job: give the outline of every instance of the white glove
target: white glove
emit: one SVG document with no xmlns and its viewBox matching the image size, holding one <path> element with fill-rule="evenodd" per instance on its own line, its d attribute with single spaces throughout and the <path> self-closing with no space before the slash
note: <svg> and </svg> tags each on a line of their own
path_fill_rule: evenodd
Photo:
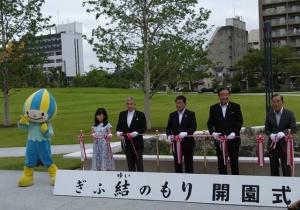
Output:
<svg viewBox="0 0 300 210">
<path fill-rule="evenodd" d="M 279 139 L 281 139 L 286 136 L 285 135 L 283 132 L 279 132 L 278 134 L 277 132 L 277 138 Z"/>
<path fill-rule="evenodd" d="M 229 140 L 235 139 L 236 134 L 233 132 L 232 133 L 231 132 L 229 136 L 227 136 L 228 141 Z"/>
<path fill-rule="evenodd" d="M 118 137 L 122 136 L 123 134 L 123 132 L 117 131 L 116 134 Z"/>
<path fill-rule="evenodd" d="M 172 144 L 174 137 L 173 135 L 169 135 L 167 139 L 169 144 Z"/>
<path fill-rule="evenodd" d="M 221 134 L 222 133 L 213 132 L 212 135 L 215 140 L 219 140 L 218 139 Z"/>
<path fill-rule="evenodd" d="M 277 134 L 271 134 L 270 137 L 272 141 L 275 141 L 276 139 Z"/>
<path fill-rule="evenodd" d="M 179 135 L 180 138 L 182 139 L 188 135 L 188 133 L 186 132 L 180 132 Z"/>
<path fill-rule="evenodd" d="M 110 133 L 107 135 L 107 137 L 110 141 L 111 140 L 113 135 Z"/>
<path fill-rule="evenodd" d="M 138 132 L 134 131 L 135 132 L 131 132 L 129 135 L 133 138 L 135 138 L 138 134 Z"/>
</svg>

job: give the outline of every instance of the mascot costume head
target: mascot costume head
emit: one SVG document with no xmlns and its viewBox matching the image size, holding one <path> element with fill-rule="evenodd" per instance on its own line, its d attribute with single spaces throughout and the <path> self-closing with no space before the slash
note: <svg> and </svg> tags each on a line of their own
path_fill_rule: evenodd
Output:
<svg viewBox="0 0 300 210">
<path fill-rule="evenodd" d="M 23 187 L 29 186 L 33 185 L 33 168 L 38 165 L 42 164 L 48 168 L 51 184 L 54 185 L 57 168 L 53 163 L 51 155 L 51 137 L 54 133 L 50 120 L 53 119 L 56 114 L 57 110 L 56 102 L 53 96 L 45 89 L 40 89 L 28 97 L 23 107 L 23 114 L 20 119 L 18 123 L 18 127 L 27 131 L 28 133 L 25 160 L 25 164 L 23 174 L 18 183 L 18 186 Z"/>
</svg>

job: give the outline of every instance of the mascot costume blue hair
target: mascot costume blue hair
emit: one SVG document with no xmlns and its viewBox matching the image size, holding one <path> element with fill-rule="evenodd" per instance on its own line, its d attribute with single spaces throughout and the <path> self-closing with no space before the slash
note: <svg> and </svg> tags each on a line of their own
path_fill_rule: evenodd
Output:
<svg viewBox="0 0 300 210">
<path fill-rule="evenodd" d="M 26 149 L 25 162 L 24 170 L 23 175 L 18 182 L 18 187 L 25 187 L 33 185 L 33 168 L 41 163 L 48 168 L 51 184 L 54 185 L 57 168 L 53 163 L 51 155 L 51 137 L 54 133 L 50 120 L 56 115 L 57 109 L 57 105 L 55 100 L 53 96 L 45 89 L 40 89 L 28 97 L 23 107 L 23 114 L 20 119 L 18 123 L 18 127 L 27 131 L 28 133 Z"/>
</svg>

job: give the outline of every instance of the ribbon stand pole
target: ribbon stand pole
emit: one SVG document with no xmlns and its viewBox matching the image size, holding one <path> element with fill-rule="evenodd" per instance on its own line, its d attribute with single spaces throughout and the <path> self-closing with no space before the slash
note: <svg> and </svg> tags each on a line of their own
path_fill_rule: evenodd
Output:
<svg viewBox="0 0 300 210">
<path fill-rule="evenodd" d="M 206 135 L 203 139 L 204 139 L 203 151 L 204 153 L 204 174 L 208 173 L 207 172 L 207 164 L 206 149 L 206 137 L 207 139 Z M 205 130 L 203 133 L 205 134 Z"/>
<path fill-rule="evenodd" d="M 158 173 L 160 170 L 160 165 L 159 154 L 160 156 L 159 151 L 159 137 L 158 130 L 156 130 L 156 148 L 157 162 L 156 164 L 157 170 Z"/>
<path fill-rule="evenodd" d="M 80 130 L 80 133 L 78 139 L 80 147 L 81 155 L 81 170 L 85 170 L 85 165 L 86 155 L 84 141 L 84 135 L 82 130 Z"/>
</svg>

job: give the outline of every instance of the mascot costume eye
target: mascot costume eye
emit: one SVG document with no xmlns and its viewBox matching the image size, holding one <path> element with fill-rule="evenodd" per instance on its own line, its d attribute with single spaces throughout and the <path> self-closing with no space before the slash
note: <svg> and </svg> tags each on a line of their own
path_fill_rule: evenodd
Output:
<svg viewBox="0 0 300 210">
<path fill-rule="evenodd" d="M 53 163 L 51 155 L 51 137 L 54 133 L 50 120 L 56 115 L 57 109 L 57 105 L 55 100 L 53 96 L 45 89 L 40 89 L 28 97 L 23 107 L 23 114 L 20 119 L 18 123 L 18 127 L 27 131 L 28 133 L 26 149 L 25 162 L 24 170 L 23 175 L 18 182 L 18 187 L 25 187 L 33 185 L 33 168 L 41 163 L 48 168 L 50 179 L 51 184 L 54 185 L 57 168 L 55 164 Z"/>
</svg>

